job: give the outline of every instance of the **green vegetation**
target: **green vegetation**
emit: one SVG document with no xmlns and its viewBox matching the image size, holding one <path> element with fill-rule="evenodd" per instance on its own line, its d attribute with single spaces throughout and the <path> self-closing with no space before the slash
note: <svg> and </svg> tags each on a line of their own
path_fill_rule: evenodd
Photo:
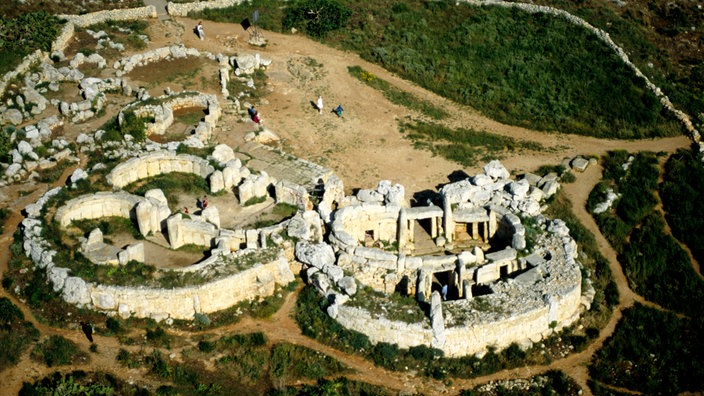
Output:
<svg viewBox="0 0 704 396">
<path fill-rule="evenodd" d="M 395 87 L 391 85 L 386 81 L 363 69 L 359 66 L 352 66 L 348 68 L 349 73 L 367 85 L 383 93 L 386 98 L 393 103 L 400 105 L 419 112 L 423 115 L 436 120 L 441 120 L 449 117 L 449 114 L 443 109 L 423 100 L 417 98 L 411 94 Z"/>
<path fill-rule="evenodd" d="M 625 139 L 675 135 L 681 133 L 681 126 L 663 111 L 658 99 L 633 72 L 603 43 L 587 30 L 574 25 L 563 18 L 542 14 L 531 14 L 514 9 L 445 2 L 406 1 L 392 5 L 382 2 L 339 1 L 339 7 L 353 11 L 346 20 L 346 10 L 338 17 L 323 13 L 302 15 L 298 6 L 322 3 L 337 3 L 332 1 L 312 0 L 294 3 L 286 8 L 274 1 L 259 1 L 236 7 L 200 13 L 196 17 L 240 23 L 256 7 L 262 11 L 261 27 L 275 31 L 285 31 L 305 17 L 318 15 L 326 19 L 320 23 L 333 28 L 304 27 L 312 37 L 324 37 L 324 42 L 357 52 L 363 57 L 442 96 L 478 109 L 491 118 L 507 123 L 542 130 L 551 130 L 593 136 Z M 610 33 L 616 29 L 606 28 Z"/>
<path fill-rule="evenodd" d="M 627 52 L 630 59 L 649 79 L 663 90 L 677 107 L 692 115 L 704 112 L 704 65 L 693 51 L 696 46 L 689 47 L 687 43 L 691 42 L 691 28 L 702 25 L 704 17 L 695 3 L 680 3 L 674 8 L 671 3 L 657 1 L 633 3 L 623 7 L 614 7 L 609 3 L 595 2 L 586 3 L 561 0 L 540 0 L 535 3 L 555 6 L 583 18 L 591 24 L 608 32 L 611 38 Z"/>
<path fill-rule="evenodd" d="M 38 339 L 39 333 L 32 323 L 24 320 L 24 316 L 20 309 L 16 306 L 6 297 L 0 297 L 0 345 L 3 345 L 0 349 L 0 372 L 9 367 L 18 363 L 20 357 L 26 350 L 30 344 Z"/>
<path fill-rule="evenodd" d="M 0 162 L 5 163 L 9 163 L 11 160 L 11 156 L 10 154 L 13 148 L 11 138 L 12 133 L 16 131 L 16 128 L 13 126 L 5 126 L 0 133 Z"/>
<path fill-rule="evenodd" d="M 315 379 L 320 379 L 324 377 L 345 372 L 345 366 L 339 362 L 322 353 L 301 346 L 285 343 L 281 343 L 274 346 L 271 353 L 271 358 L 269 363 L 272 377 L 277 381 L 290 384 L 292 379 L 300 378 Z"/>
<path fill-rule="evenodd" d="M 121 114 L 123 119 L 121 123 L 117 121 L 119 116 L 111 119 L 100 128 L 105 131 L 102 136 L 102 141 L 122 141 L 127 134 L 132 137 L 136 142 L 142 142 L 146 140 L 146 128 L 147 128 L 145 119 L 137 117 L 133 111 L 126 111 Z"/>
<path fill-rule="evenodd" d="M 77 345 L 63 337 L 58 335 L 53 335 L 43 342 L 37 344 L 32 352 L 32 358 L 45 364 L 49 367 L 64 365 L 68 365 L 74 363 L 77 359 L 87 357 L 79 350 Z"/>
<path fill-rule="evenodd" d="M 585 329 L 585 335 L 590 338 L 595 338 L 602 327 L 606 324 L 610 317 L 614 306 L 618 305 L 619 297 L 618 288 L 613 278 L 613 274 L 606 258 L 601 254 L 594 235 L 582 225 L 578 218 L 572 213 L 572 204 L 562 191 L 559 191 L 549 206 L 546 215 L 552 218 L 563 219 L 570 231 L 570 236 L 576 241 L 581 252 L 579 259 L 583 266 L 583 275 L 588 275 L 595 290 L 595 294 L 591 309 L 583 314 L 581 321 Z"/>
<path fill-rule="evenodd" d="M 549 395 L 576 396 L 581 394 L 581 388 L 571 378 L 561 371 L 552 370 L 543 374 L 529 378 L 530 385 L 527 389 L 522 386 L 512 386 L 499 383 L 487 389 L 486 385 L 479 385 L 469 390 L 465 390 L 460 393 L 461 396 L 536 396 Z"/>
<path fill-rule="evenodd" d="M 449 2 L 431 2 L 409 1 L 389 7 L 386 3 L 358 2 L 351 6 L 353 14 L 347 27 L 330 36 L 328 42 L 356 51 L 363 57 L 440 95 L 478 109 L 495 120 L 542 130 L 552 130 L 603 137 L 633 138 L 679 134 L 679 124 L 662 115 L 659 101 L 607 46 L 586 30 L 576 26 L 564 19 L 543 14 L 531 14 L 501 7 L 480 7 Z"/>
<path fill-rule="evenodd" d="M 315 385 L 305 385 L 301 387 L 287 387 L 277 389 L 268 393 L 269 396 L 307 396 L 318 395 L 333 396 L 338 395 L 361 396 L 371 395 L 380 396 L 390 396 L 395 395 L 399 392 L 393 392 L 380 387 L 361 382 L 353 381 L 344 377 L 340 377 L 335 379 L 319 379 Z"/>
<path fill-rule="evenodd" d="M 261 203 L 265 202 L 267 198 L 267 196 L 261 196 L 257 197 L 253 197 L 244 202 L 242 206 L 245 207 L 250 206 Z"/>
<path fill-rule="evenodd" d="M 412 296 L 405 296 L 398 293 L 394 293 L 388 296 L 383 293 L 378 292 L 367 286 L 359 287 L 357 293 L 348 301 L 346 305 L 362 308 L 371 314 L 373 318 L 384 317 L 392 321 L 399 321 L 409 323 L 425 323 L 429 324 L 429 321 L 417 300 Z"/>
<path fill-rule="evenodd" d="M 124 187 L 125 191 L 142 196 L 148 191 L 152 189 L 161 189 L 170 205 L 176 205 L 179 199 L 179 196 L 185 193 L 199 197 L 210 193 L 210 189 L 206 180 L 200 176 L 188 173 L 176 172 L 155 176 L 139 180 Z M 171 210 L 176 211 L 181 208 L 172 207 Z"/>
<path fill-rule="evenodd" d="M 26 382 L 18 394 L 22 396 L 47 395 L 78 396 L 93 395 L 91 396 L 106 395 L 150 395 L 138 385 L 131 385 L 120 379 L 116 378 L 110 374 L 104 373 L 87 373 L 83 371 L 75 371 L 70 373 L 63 373 L 57 372 L 31 384 Z"/>
<path fill-rule="evenodd" d="M 650 394 L 680 394 L 686 391 L 701 391 L 704 387 L 704 364 L 701 358 L 704 354 L 704 344 L 701 335 L 704 330 L 704 323 L 699 315 L 695 319 L 681 318 L 674 314 L 636 304 L 633 308 L 623 311 L 623 318 L 619 323 L 614 333 L 595 354 L 589 369 L 592 378 L 604 384 L 612 385 Z"/>
<path fill-rule="evenodd" d="M 588 208 L 592 213 L 596 204 L 603 201 L 608 187 L 621 195 L 611 210 L 594 216 L 602 232 L 619 254 L 619 261 L 623 267 L 631 288 L 642 296 L 663 306 L 694 317 L 698 315 L 698 308 L 690 303 L 704 298 L 704 283 L 694 271 L 688 256 L 673 237 L 665 231 L 665 223 L 662 213 L 655 208 L 658 201 L 655 194 L 658 186 L 659 169 L 656 156 L 652 153 L 639 153 L 634 156 L 632 162 L 628 160 L 631 155 L 623 151 L 609 152 L 603 161 L 604 171 L 604 181 L 593 190 L 588 201 Z M 626 171 L 622 165 L 628 161 L 630 165 Z"/>
<path fill-rule="evenodd" d="M 59 19 L 45 11 L 38 11 L 20 15 L 15 18 L 6 17 L 4 13 L 0 13 L 0 75 L 4 75 L 7 72 L 15 68 L 22 60 L 26 56 L 32 53 L 36 50 L 50 51 L 52 43 L 60 31 Z"/>
<path fill-rule="evenodd" d="M 135 224 L 128 218 L 114 216 L 97 219 L 91 219 L 73 220 L 71 224 L 81 230 L 85 237 L 93 230 L 97 228 L 102 232 L 104 236 L 109 238 L 109 236 L 124 233 L 126 233 L 139 240 L 144 239 Z"/>
<path fill-rule="evenodd" d="M 353 12 L 339 1 L 335 0 L 296 0 L 292 5 L 285 10 L 282 22 L 282 26 L 284 30 L 295 28 L 303 31 L 312 37 L 321 38 L 327 36 L 329 32 L 339 29 L 346 25 L 352 13 Z"/>
<path fill-rule="evenodd" d="M 500 158 L 507 152 L 519 152 L 523 150 L 532 150 L 537 151 L 545 149 L 540 144 L 528 141 L 521 141 L 513 138 L 491 133 L 461 128 L 454 130 L 444 126 L 437 124 L 420 121 L 401 123 L 401 130 L 405 133 L 407 138 L 414 142 L 414 147 L 430 150 L 434 155 L 438 155 L 465 166 L 473 166 L 480 160 L 486 162 L 493 159 Z"/>
<path fill-rule="evenodd" d="M 6 208 L 0 208 L 0 234 L 4 233 L 4 229 L 6 222 L 10 215 L 10 211 Z"/>
<path fill-rule="evenodd" d="M 112 41 L 118 43 L 124 44 L 127 48 L 135 50 L 144 50 L 147 46 L 147 42 L 142 38 L 147 36 L 147 29 L 149 25 L 147 21 L 139 20 L 116 21 L 112 20 L 107 20 L 109 21 L 87 27 L 87 29 L 95 31 L 107 31 Z"/>
<path fill-rule="evenodd" d="M 691 150 L 679 150 L 676 154 L 672 155 L 665 164 L 664 180 L 660 186 L 660 194 L 668 223 L 674 236 L 687 245 L 695 259 L 700 263 L 704 263 L 704 236 L 702 232 L 704 228 L 704 206 L 702 206 L 701 197 L 704 197 L 704 167 L 700 153 L 696 154 Z"/>
</svg>

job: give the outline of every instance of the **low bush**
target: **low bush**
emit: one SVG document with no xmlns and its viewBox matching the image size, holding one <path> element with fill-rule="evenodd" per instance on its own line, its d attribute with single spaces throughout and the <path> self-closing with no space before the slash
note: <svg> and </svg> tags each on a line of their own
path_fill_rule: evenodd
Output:
<svg viewBox="0 0 704 396">
<path fill-rule="evenodd" d="M 41 361 L 49 367 L 72 364 L 77 358 L 86 357 L 73 342 L 59 335 L 53 335 L 46 340 L 35 347 L 32 353 L 32 357 L 36 360 Z"/>
<path fill-rule="evenodd" d="M 18 363 L 20 357 L 34 341 L 38 340 L 39 334 L 37 329 L 33 326 L 31 322 L 24 321 L 24 316 L 20 309 L 16 306 L 6 297 L 0 297 L 0 345 L 3 345 L 0 349 L 0 372 L 9 367 Z"/>
<path fill-rule="evenodd" d="M 347 370 L 345 366 L 338 361 L 322 353 L 297 345 L 283 343 L 274 345 L 271 352 L 271 358 L 269 362 L 270 370 L 270 374 L 275 380 L 287 383 L 296 378 L 319 379 L 333 375 L 339 374 Z"/>
<path fill-rule="evenodd" d="M 660 187 L 660 196 L 667 214 L 666 218 L 674 236 L 687 245 L 695 259 L 700 263 L 704 263 L 704 236 L 700 230 L 704 230 L 704 206 L 701 201 L 701 197 L 704 197 L 704 166 L 701 154 L 696 153 L 692 150 L 681 150 L 669 157 L 665 165 L 664 179 Z"/>
<path fill-rule="evenodd" d="M 700 357 L 704 355 L 704 344 L 701 335 L 704 330 L 704 323 L 699 316 L 693 319 L 681 318 L 674 314 L 637 304 L 632 308 L 623 311 L 623 317 L 613 334 L 595 354 L 589 368 L 590 376 L 601 383 L 650 394 L 680 394 L 687 391 L 696 392 L 704 389 L 704 363 Z"/>
</svg>

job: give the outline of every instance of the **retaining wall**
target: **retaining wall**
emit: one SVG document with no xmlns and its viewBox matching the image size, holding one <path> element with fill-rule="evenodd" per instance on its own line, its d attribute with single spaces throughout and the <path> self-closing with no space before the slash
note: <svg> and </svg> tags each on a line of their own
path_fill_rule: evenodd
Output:
<svg viewBox="0 0 704 396">
<path fill-rule="evenodd" d="M 167 11 L 169 15 L 185 17 L 189 12 L 196 11 L 201 11 L 205 9 L 214 9 L 225 8 L 241 4 L 244 0 L 216 0 L 212 1 L 204 1 L 198 2 L 198 1 L 187 3 L 179 3 L 167 2 Z"/>
<path fill-rule="evenodd" d="M 157 18 L 157 12 L 155 6 L 147 6 L 138 8 L 106 10 L 80 15 L 57 15 L 61 19 L 65 19 L 70 23 L 80 27 L 85 27 L 111 20 L 115 21 L 132 20 L 152 18 Z"/>
</svg>

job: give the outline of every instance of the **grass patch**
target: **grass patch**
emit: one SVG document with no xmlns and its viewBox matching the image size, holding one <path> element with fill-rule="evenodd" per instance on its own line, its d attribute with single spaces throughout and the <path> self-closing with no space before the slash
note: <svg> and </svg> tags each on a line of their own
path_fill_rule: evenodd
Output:
<svg viewBox="0 0 704 396">
<path fill-rule="evenodd" d="M 141 395 L 145 390 L 136 384 L 128 384 L 126 381 L 119 379 L 108 373 L 96 372 L 73 371 L 69 373 L 64 373 L 56 372 L 42 379 L 30 384 L 25 382 L 19 393 L 21 395 L 134 395 Z"/>
<path fill-rule="evenodd" d="M 345 304 L 353 307 L 357 307 L 365 310 L 374 318 L 384 317 L 392 321 L 398 321 L 408 323 L 424 323 L 429 325 L 429 320 L 426 316 L 424 311 L 417 300 L 412 296 L 405 296 L 399 293 L 393 293 L 387 296 L 383 293 L 374 290 L 367 286 L 358 288 L 357 293 Z"/>
<path fill-rule="evenodd" d="M 637 303 L 633 308 L 623 311 L 623 316 L 614 333 L 595 354 L 589 367 L 590 377 L 599 382 L 651 394 L 680 394 L 686 391 L 698 392 L 704 389 L 704 364 L 700 358 L 704 353 L 704 343 L 700 335 L 704 329 L 704 322 L 698 317 L 691 319 L 679 317 L 675 314 L 643 306 Z"/>
<path fill-rule="evenodd" d="M 412 110 L 417 111 L 425 116 L 435 120 L 439 120 L 446 119 L 450 115 L 444 110 L 426 101 L 419 99 L 411 94 L 395 87 L 391 85 L 386 81 L 363 69 L 359 66 L 352 66 L 347 68 L 350 74 L 367 85 L 383 93 L 386 98 L 393 103 L 406 107 Z"/>
<path fill-rule="evenodd" d="M 39 338 L 39 333 L 32 323 L 24 320 L 24 316 L 20 309 L 16 306 L 6 297 L 0 297 L 0 344 L 3 346 L 0 350 L 0 372 L 7 368 L 16 365 L 19 361 L 20 356 L 26 351 L 29 346 Z"/>
<path fill-rule="evenodd" d="M 527 379 L 522 379 L 515 381 L 510 380 L 489 385 L 479 385 L 471 389 L 464 390 L 459 394 L 462 396 L 501 396 L 524 395 L 577 395 L 581 394 L 581 389 L 578 384 L 563 372 L 555 370 L 550 370 L 544 374 L 531 377 Z"/>
<path fill-rule="evenodd" d="M 143 179 L 134 182 L 124 187 L 125 191 L 142 196 L 148 191 L 152 189 L 161 189 L 170 205 L 175 205 L 178 201 L 179 196 L 185 193 L 200 196 L 205 195 L 210 193 L 210 189 L 206 180 L 200 176 L 188 173 L 176 172 L 169 173 Z M 173 213 L 181 208 L 171 207 Z"/>
<path fill-rule="evenodd" d="M 585 29 L 574 25 L 563 18 L 538 13 L 533 14 L 503 7 L 477 6 L 462 3 L 409 1 L 391 6 L 376 2 L 355 2 L 350 0 L 343 3 L 354 11 L 346 27 L 328 35 L 326 42 L 358 53 L 365 59 L 373 62 L 442 96 L 478 109 L 489 117 L 505 123 L 541 130 L 552 130 L 592 136 L 624 139 L 676 135 L 681 133 L 680 125 L 664 113 L 658 99 L 608 47 Z"/>
<path fill-rule="evenodd" d="M 413 141 L 415 147 L 429 150 L 434 154 L 465 166 L 473 166 L 479 161 L 486 161 L 497 158 L 508 152 L 519 152 L 523 150 L 530 150 L 537 151 L 544 150 L 543 146 L 535 142 L 518 140 L 513 138 L 490 133 L 461 128 L 456 130 L 437 124 L 420 121 L 401 123 L 401 130 L 405 133 L 405 137 Z"/>
<path fill-rule="evenodd" d="M 593 210 L 595 204 L 602 201 L 608 186 L 621 195 L 610 211 L 594 215 L 596 221 L 604 235 L 618 253 L 618 257 L 631 288 L 642 296 L 663 306 L 694 317 L 699 315 L 698 308 L 690 303 L 704 299 L 704 283 L 694 271 L 688 256 L 673 237 L 665 231 L 665 221 L 662 214 L 656 207 L 658 200 L 656 195 L 660 171 L 655 154 L 644 152 L 632 155 L 624 151 L 614 151 L 607 154 L 603 159 L 604 173 L 604 181 L 593 190 L 589 199 L 589 211 Z M 684 194 L 681 199 L 677 196 L 677 204 L 687 209 L 689 195 Z M 667 185 L 674 189 L 682 179 Z"/>
<path fill-rule="evenodd" d="M 701 199 L 704 195 L 704 167 L 700 153 L 696 154 L 691 150 L 680 150 L 669 158 L 665 165 L 664 180 L 659 187 L 659 191 L 668 222 L 675 237 L 686 244 L 698 262 L 704 263 L 704 237 L 701 232 L 704 228 L 704 209 L 700 203 Z"/>
<path fill-rule="evenodd" d="M 322 353 L 302 346 L 285 343 L 275 344 L 272 349 L 270 363 L 270 375 L 275 382 L 284 383 L 290 383 L 292 379 L 303 378 L 315 380 L 349 371 L 342 363 Z"/>
<path fill-rule="evenodd" d="M 53 335 L 43 342 L 37 344 L 32 352 L 32 358 L 36 361 L 42 362 L 49 367 L 73 364 L 79 359 L 86 358 L 88 357 L 79 350 L 77 345 L 61 336 Z"/>
</svg>

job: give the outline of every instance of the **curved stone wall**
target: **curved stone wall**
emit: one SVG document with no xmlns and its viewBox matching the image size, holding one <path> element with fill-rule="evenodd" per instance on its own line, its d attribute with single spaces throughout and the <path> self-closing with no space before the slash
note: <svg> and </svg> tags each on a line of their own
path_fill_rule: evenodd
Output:
<svg viewBox="0 0 704 396">
<path fill-rule="evenodd" d="M 373 343 L 384 342 L 395 344 L 402 348 L 424 345 L 431 345 L 444 351 L 445 356 L 454 357 L 483 353 L 490 347 L 502 349 L 514 343 L 536 342 L 557 330 L 570 325 L 576 321 L 585 304 L 581 287 L 581 271 L 571 255 L 572 242 L 556 234 L 547 241 L 545 251 L 555 256 L 537 266 L 554 275 L 541 278 L 529 286 L 522 280 L 491 285 L 492 293 L 475 298 L 483 300 L 482 306 L 490 306 L 480 310 L 473 306 L 473 300 L 459 300 L 442 302 L 440 309 L 441 327 L 432 329 L 429 323 L 408 323 L 393 321 L 383 317 L 373 318 L 366 310 L 341 304 L 336 305 L 336 320 L 345 327 L 366 334 Z"/>
<path fill-rule="evenodd" d="M 68 226 L 73 220 L 88 219 L 93 219 L 113 216 L 136 219 L 135 208 L 145 198 L 124 192 L 99 192 L 94 194 L 78 197 L 67 201 L 65 205 L 58 209 L 55 216 L 55 220 L 63 227 Z"/>
<path fill-rule="evenodd" d="M 167 151 L 158 151 L 131 159 L 115 167 L 107 176 L 107 182 L 117 188 L 121 188 L 135 181 L 150 177 L 173 172 L 179 172 L 195 174 L 205 179 L 214 171 L 214 167 L 206 160 L 196 156 L 184 154 L 177 154 Z"/>
<path fill-rule="evenodd" d="M 41 215 L 41 208 L 52 196 L 57 194 L 60 189 L 55 189 L 48 192 L 35 204 L 28 208 L 29 217 L 22 221 L 21 226 L 23 234 L 23 251 L 34 262 L 35 266 L 46 271 L 48 280 L 55 292 L 60 292 L 66 302 L 82 307 L 117 313 L 126 318 L 130 316 L 145 317 L 161 320 L 169 318 L 176 319 L 192 319 L 195 313 L 209 313 L 228 308 L 241 301 L 273 294 L 276 285 L 286 285 L 296 279 L 281 251 L 279 257 L 268 263 L 258 263 L 246 270 L 199 285 L 169 289 L 102 285 L 86 282 L 79 277 L 71 276 L 69 269 L 56 266 L 53 259 L 57 252 L 51 249 L 50 244 L 42 238 L 42 223 L 37 217 Z M 63 215 L 56 214 L 65 221 L 88 203 L 97 202 L 110 195 L 125 196 L 106 206 L 121 206 L 107 211 L 108 215 L 124 213 L 133 196 L 125 193 L 97 193 L 63 206 Z M 230 254 L 223 254 L 210 259 L 207 265 L 218 266 L 225 264 L 220 262 L 235 256 Z"/>
</svg>

